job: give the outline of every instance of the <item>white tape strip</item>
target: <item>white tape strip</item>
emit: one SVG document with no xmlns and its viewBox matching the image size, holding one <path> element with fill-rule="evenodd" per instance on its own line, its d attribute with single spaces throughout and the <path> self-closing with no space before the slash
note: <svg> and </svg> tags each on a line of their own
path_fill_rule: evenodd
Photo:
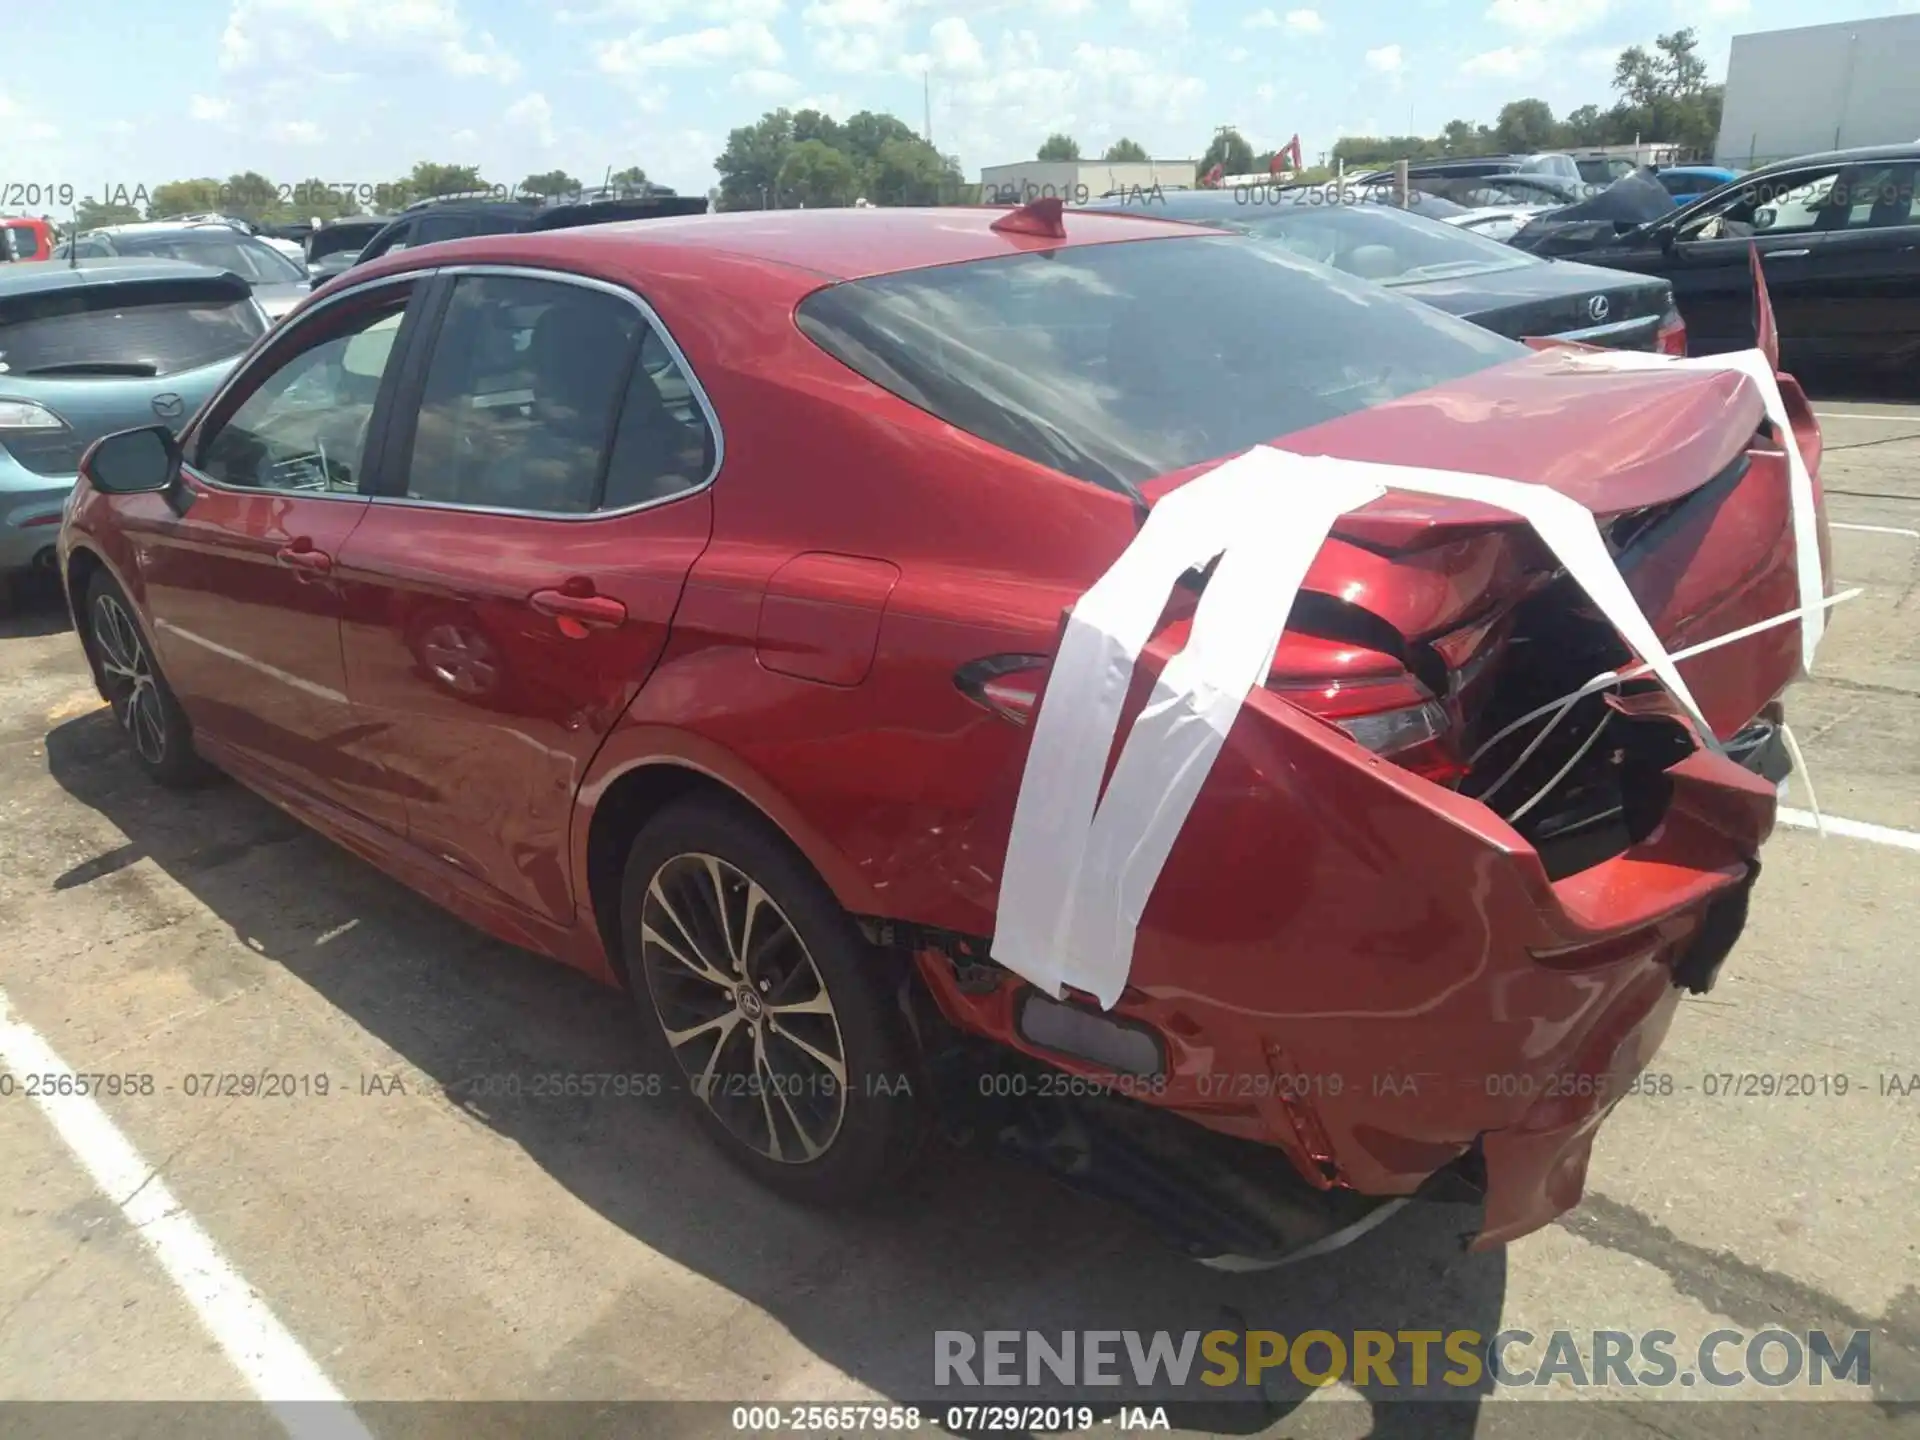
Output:
<svg viewBox="0 0 1920 1440">
<path fill-rule="evenodd" d="M 1567 352 L 1567 359 L 1575 364 L 1605 369 L 1656 369 L 1666 366 L 1687 369 L 1733 371 L 1746 375 L 1760 390 L 1766 414 L 1782 443 L 1788 461 L 1790 513 L 1794 530 L 1798 587 L 1801 601 L 1803 669 L 1810 675 L 1819 641 L 1823 638 L 1825 617 L 1818 603 L 1824 594 L 1812 479 L 1799 448 L 1773 368 L 1761 351 L 1755 349 L 1719 355 L 1677 358 L 1644 352 L 1605 350 Z"/>
<path fill-rule="evenodd" d="M 1541 485 L 1493 476 L 1302 455 L 1262 446 L 1219 466 L 1163 498 L 1109 572 L 1074 606 L 1039 709 L 1009 839 L 991 952 L 994 959 L 1057 998 L 1068 984 L 1113 1007 L 1127 984 L 1140 920 L 1162 869 L 1247 694 L 1264 677 L 1308 568 L 1339 517 L 1392 489 L 1481 502 L 1523 517 L 1694 722 L 1705 745 L 1722 748 L 1669 655 L 1612 561 L 1593 515 L 1572 498 Z M 1152 696 L 1126 738 L 1104 797 L 1100 786 L 1136 665 L 1179 577 L 1219 559 L 1197 608 L 1188 643 L 1163 669 Z M 1788 452 L 1807 664 L 1824 614 L 1811 488 L 1770 370 L 1757 379 Z M 1692 364 L 1661 356 L 1627 356 L 1616 369 Z M 1711 357 L 1697 366 L 1755 373 L 1742 356 Z M 1574 352 L 1569 361 L 1607 365 L 1621 352 Z"/>
</svg>

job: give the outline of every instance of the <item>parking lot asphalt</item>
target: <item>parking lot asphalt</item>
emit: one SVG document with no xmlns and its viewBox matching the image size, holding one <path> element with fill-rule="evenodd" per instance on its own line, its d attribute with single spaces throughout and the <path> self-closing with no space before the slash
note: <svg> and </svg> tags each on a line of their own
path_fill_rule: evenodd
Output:
<svg viewBox="0 0 1920 1440">
<path fill-rule="evenodd" d="M 877 1214 L 823 1215 L 778 1202 L 727 1167 L 669 1098 L 516 1098 L 501 1077 L 632 1071 L 638 1064 L 622 997 L 477 934 L 231 783 L 181 797 L 151 787 L 129 762 L 56 602 L 47 595 L 0 619 L 0 986 L 11 1016 L 76 1072 L 137 1077 L 98 1104 L 150 1174 L 111 1194 L 48 1115 L 17 1092 L 0 1100 L 0 1400 L 241 1400 L 299 1373 L 355 1401 L 371 1434 L 511 1433 L 481 1413 L 389 1408 L 380 1401 L 860 1401 L 929 1397 L 935 1330 L 1201 1329 L 1671 1330 L 1687 1341 L 1717 1330 L 1872 1331 L 1871 1385 L 1826 1390 L 1869 1399 L 1809 1414 L 1810 1388 L 1736 1389 L 1737 1405 L 1671 1386 L 1656 1406 L 1554 1405 L 1595 1391 L 1470 1387 L 1444 1415 L 1340 1384 L 1172 1418 L 1190 1429 L 1297 1436 L 1920 1433 L 1898 1402 L 1920 1402 L 1920 1087 L 1920 910 L 1920 405 L 1822 400 L 1836 578 L 1865 592 L 1836 611 L 1817 671 L 1787 701 L 1823 813 L 1859 823 L 1855 834 L 1815 834 L 1806 786 L 1796 777 L 1743 940 L 1713 993 L 1686 1003 L 1655 1066 L 1673 1088 L 1626 1098 L 1601 1133 L 1581 1208 L 1500 1252 L 1463 1252 L 1471 1210 L 1416 1206 L 1337 1254 L 1267 1274 L 1219 1275 L 1163 1252 L 1139 1224 L 999 1159 L 941 1151 Z M 729 1433 L 724 1410 L 648 1411 L 638 1433 Z M 109 1411 L 128 1434 L 197 1433 L 203 1414 Z M 218 1097 L 198 1076 L 287 1076 L 291 1095 Z M 73 1434 L 76 1413 L 10 1408 L 0 1427 Z M 1810 1094 L 1746 1093 L 1737 1076 L 1824 1076 Z M 232 1330 L 281 1336 L 236 1362 Z"/>
</svg>

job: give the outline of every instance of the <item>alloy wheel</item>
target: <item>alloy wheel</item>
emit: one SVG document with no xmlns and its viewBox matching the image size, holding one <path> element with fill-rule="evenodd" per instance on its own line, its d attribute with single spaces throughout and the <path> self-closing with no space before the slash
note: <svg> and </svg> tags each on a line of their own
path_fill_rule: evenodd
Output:
<svg viewBox="0 0 1920 1440">
<path fill-rule="evenodd" d="M 669 1046 L 699 1099 L 732 1135 L 761 1155 L 776 1162 L 802 1164 L 825 1155 L 838 1133 L 846 1111 L 847 1057 L 839 1020 L 820 971 L 791 921 L 760 885 L 737 867 L 709 853 L 685 853 L 664 861 L 649 881 L 641 916 L 640 952 L 647 985 Z"/>
<path fill-rule="evenodd" d="M 93 633 L 113 707 L 140 757 L 152 765 L 162 764 L 166 751 L 166 719 L 155 671 L 138 628 L 123 606 L 112 595 L 102 594 L 95 599 Z"/>
</svg>

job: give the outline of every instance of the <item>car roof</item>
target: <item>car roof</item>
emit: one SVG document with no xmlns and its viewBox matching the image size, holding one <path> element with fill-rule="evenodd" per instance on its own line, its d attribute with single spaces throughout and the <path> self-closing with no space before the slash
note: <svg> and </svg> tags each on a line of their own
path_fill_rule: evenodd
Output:
<svg viewBox="0 0 1920 1440">
<path fill-rule="evenodd" d="M 82 257 L 76 266 L 67 259 L 26 261 L 0 266 L 0 298 L 21 294 L 167 280 L 232 278 L 228 270 L 179 260 L 138 257 Z"/>
<path fill-rule="evenodd" d="M 694 259 L 701 253 L 760 261 L 839 281 L 1065 246 L 1195 234 L 1194 228 L 1139 214 L 1125 215 L 1077 208 L 1064 212 L 1065 240 L 993 231 L 991 224 L 1011 212 L 1008 206 L 932 208 L 884 207 L 726 212 L 663 217 L 455 240 L 431 248 L 443 262 L 579 259 L 618 267 L 621 254 L 663 264 L 669 257 Z M 414 268 L 382 258 L 370 263 L 382 271 Z M 398 262 L 427 252 L 408 249 L 392 257 Z"/>
<path fill-rule="evenodd" d="M 1782 171 L 1823 164 L 1845 164 L 1889 160 L 1907 160 L 1920 159 L 1920 143 L 1904 143 L 1811 153 L 1776 162 L 1747 173 L 1743 178 L 1752 178 Z"/>
</svg>

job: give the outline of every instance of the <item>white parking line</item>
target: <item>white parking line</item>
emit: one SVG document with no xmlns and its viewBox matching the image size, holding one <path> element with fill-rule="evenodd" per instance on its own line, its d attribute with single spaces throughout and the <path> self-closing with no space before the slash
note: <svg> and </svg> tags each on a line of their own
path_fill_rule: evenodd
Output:
<svg viewBox="0 0 1920 1440">
<path fill-rule="evenodd" d="M 1792 807 L 1782 806 L 1776 811 L 1778 823 L 1794 828 L 1818 830 L 1822 823 L 1829 834 L 1920 852 L 1920 833 L 1828 815 L 1816 817 L 1813 812 Z"/>
<path fill-rule="evenodd" d="M 14 1015 L 4 991 L 0 991 L 0 1062 L 24 1091 L 32 1080 L 32 1096 L 63 1142 L 170 1276 L 204 1326 L 289 1436 L 299 1440 L 372 1440 L 343 1396 L 176 1198 L 159 1175 L 89 1095 L 60 1091 L 75 1088 L 74 1072 L 31 1026 Z"/>
<path fill-rule="evenodd" d="M 1896 535 L 1920 539 L 1920 531 L 1908 528 L 1851 523 L 1829 522 L 1829 528 L 1834 529 Z"/>
<path fill-rule="evenodd" d="M 1816 417 L 1821 419 L 1860 420 L 1905 424 L 1920 425 L 1920 413 L 1913 414 L 1893 415 L 1873 413 L 1814 411 Z"/>
</svg>

